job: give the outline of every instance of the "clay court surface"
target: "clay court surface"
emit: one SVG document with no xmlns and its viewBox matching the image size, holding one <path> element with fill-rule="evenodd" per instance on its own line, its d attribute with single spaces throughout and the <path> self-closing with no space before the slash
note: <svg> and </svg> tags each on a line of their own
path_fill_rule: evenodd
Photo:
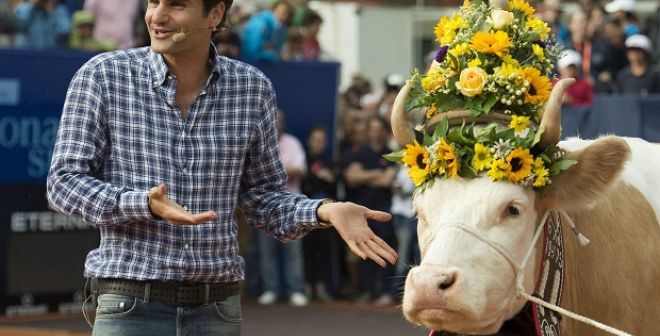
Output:
<svg viewBox="0 0 660 336">
<path fill-rule="evenodd" d="M 279 304 L 271 306 L 260 306 L 253 302 L 244 302 L 243 309 L 244 324 L 241 335 L 248 336 L 353 336 L 427 336 L 428 332 L 422 328 L 412 326 L 402 316 L 399 308 L 392 307 L 386 308 L 380 308 L 369 305 L 359 305 L 347 302 L 336 302 L 327 304 L 313 303 L 306 307 L 301 308 L 291 307 L 285 304 Z M 91 336 L 91 330 L 84 321 L 82 315 L 61 315 L 54 314 L 38 317 L 10 318 L 0 317 L 0 336 Z"/>
</svg>

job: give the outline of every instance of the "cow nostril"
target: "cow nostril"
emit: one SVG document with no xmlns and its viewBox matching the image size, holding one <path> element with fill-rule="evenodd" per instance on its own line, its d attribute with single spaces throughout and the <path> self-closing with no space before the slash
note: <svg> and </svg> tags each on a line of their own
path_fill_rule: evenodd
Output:
<svg viewBox="0 0 660 336">
<path fill-rule="evenodd" d="M 453 274 L 442 274 L 440 277 L 438 284 L 438 288 L 443 291 L 445 291 L 449 289 L 455 282 L 455 275 Z"/>
</svg>

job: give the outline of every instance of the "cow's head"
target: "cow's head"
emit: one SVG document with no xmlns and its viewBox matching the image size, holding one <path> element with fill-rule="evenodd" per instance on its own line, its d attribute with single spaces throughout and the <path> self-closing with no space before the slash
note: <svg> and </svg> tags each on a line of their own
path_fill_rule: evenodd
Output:
<svg viewBox="0 0 660 336">
<path fill-rule="evenodd" d="M 590 205 L 613 184 L 629 155 L 629 148 L 623 140 L 611 137 L 600 139 L 582 151 L 566 154 L 579 161 L 575 166 L 555 177 L 549 193 L 543 196 L 531 188 L 503 181 L 496 182 L 485 176 L 469 179 L 460 178 L 436 179 L 432 186 L 415 196 L 414 205 L 419 220 L 418 233 L 422 259 L 420 265 L 412 268 L 406 280 L 403 302 L 403 313 L 410 322 L 435 330 L 474 334 L 495 334 L 505 321 L 517 314 L 526 302 L 516 296 L 516 274 L 511 262 L 496 249 L 501 249 L 516 263 L 520 264 L 532 243 L 534 234 L 546 209 L 573 208 Z M 546 146 L 558 143 L 560 125 L 560 102 L 563 89 L 570 81 L 557 83 L 553 90 L 542 120 L 542 125 L 548 130 L 540 143 Z M 398 141 L 403 145 L 413 141 L 413 134 L 404 114 L 402 104 L 408 89 L 404 86 L 393 111 L 393 130 Z M 538 275 L 537 257 L 533 255 L 522 270 L 524 288 L 529 293 L 533 291 Z"/>
</svg>

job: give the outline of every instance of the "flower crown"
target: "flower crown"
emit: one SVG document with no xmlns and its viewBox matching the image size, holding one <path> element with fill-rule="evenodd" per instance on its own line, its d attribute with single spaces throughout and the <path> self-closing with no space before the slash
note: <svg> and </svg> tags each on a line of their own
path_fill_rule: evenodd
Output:
<svg viewBox="0 0 660 336">
<path fill-rule="evenodd" d="M 415 71 L 405 89 L 410 91 L 406 103 L 407 111 L 425 109 L 422 123 L 416 130 L 421 131 L 423 140 L 408 142 L 403 150 L 386 155 L 388 159 L 409 166 L 409 176 L 420 191 L 430 186 L 436 177 L 453 178 L 459 176 L 471 179 L 485 172 L 493 181 L 504 180 L 545 191 L 551 183 L 551 178 L 573 165 L 576 161 L 564 159 L 561 150 L 555 144 L 537 147 L 545 130 L 544 126 L 539 126 L 539 116 L 550 96 L 552 84 L 547 74 L 551 72 L 562 50 L 551 35 L 547 24 L 534 15 L 534 9 L 523 0 L 513 0 L 504 5 L 508 10 L 491 7 L 485 3 L 466 0 L 462 7 L 449 17 L 442 17 L 435 28 L 435 36 L 440 48 L 426 75 L 421 75 Z M 457 126 L 456 119 L 449 120 L 452 115 L 461 117 Z M 432 126 L 436 127 L 432 133 L 426 131 Z M 497 121 L 483 125 L 484 121 Z M 509 125 L 501 125 L 504 120 Z"/>
</svg>

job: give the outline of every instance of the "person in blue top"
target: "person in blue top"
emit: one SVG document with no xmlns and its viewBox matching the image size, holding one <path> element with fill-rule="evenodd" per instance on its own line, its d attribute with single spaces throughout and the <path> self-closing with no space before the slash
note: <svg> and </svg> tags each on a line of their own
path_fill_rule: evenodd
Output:
<svg viewBox="0 0 660 336">
<path fill-rule="evenodd" d="M 214 335 L 239 336 L 242 322 L 239 284 L 244 278 L 244 262 L 238 251 L 236 210 L 240 207 L 251 225 L 282 241 L 299 239 L 314 229 L 334 227 L 352 250 L 363 259 L 370 258 L 382 266 L 396 262 L 396 252 L 369 228 L 367 220 L 388 221 L 391 215 L 351 203 L 308 198 L 285 190 L 287 175 L 279 155 L 276 121 L 276 98 L 271 82 L 255 67 L 219 55 L 211 43 L 212 31 L 222 24 L 232 0 L 149 0 L 145 18 L 151 40 L 151 47 L 113 51 L 95 56 L 80 68 L 72 78 L 64 105 L 47 181 L 47 197 L 52 208 L 85 221 L 100 230 L 100 245 L 89 252 L 85 261 L 84 274 L 98 298 L 93 335 Z"/>
<path fill-rule="evenodd" d="M 271 11 L 262 11 L 254 15 L 249 19 L 244 28 L 241 47 L 242 59 L 246 61 L 276 61 L 280 59 L 280 54 L 287 37 L 287 27 L 292 16 L 293 8 L 289 2 L 282 0 L 274 3 Z"/>
<path fill-rule="evenodd" d="M 57 3 L 57 0 L 30 0 L 17 4 L 14 11 L 19 30 L 19 33 L 16 38 L 15 47 L 20 48 L 47 49 L 63 49 L 67 47 L 69 34 L 71 27 L 71 18 L 66 6 Z"/>
</svg>

